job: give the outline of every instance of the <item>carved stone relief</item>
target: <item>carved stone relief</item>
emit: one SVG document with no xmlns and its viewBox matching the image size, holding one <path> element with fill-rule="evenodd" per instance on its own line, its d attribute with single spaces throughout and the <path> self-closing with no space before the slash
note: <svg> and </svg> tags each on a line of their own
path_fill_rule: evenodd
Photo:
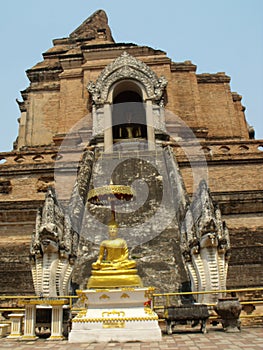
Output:
<svg viewBox="0 0 263 350">
<path fill-rule="evenodd" d="M 36 221 L 35 231 L 32 237 L 30 252 L 31 262 L 31 270 L 33 279 L 34 287 L 36 294 L 45 297 L 54 297 L 64 295 L 68 295 L 70 291 L 70 282 L 77 253 L 79 236 L 72 228 L 69 216 L 61 209 L 57 201 L 55 192 L 51 187 L 47 191 L 45 201 L 43 207 L 38 210 Z"/>
<path fill-rule="evenodd" d="M 198 192 L 186 212 L 185 219 L 181 228 L 181 249 L 191 282 L 192 291 L 225 290 L 229 258 L 230 256 L 230 242 L 228 230 L 224 221 L 222 221 L 220 209 L 213 204 L 209 190 L 205 181 L 201 181 Z M 204 303 L 210 303 L 215 302 L 220 295 L 218 294 L 201 294 L 196 296 L 196 301 Z"/>
<path fill-rule="evenodd" d="M 87 89 L 91 93 L 93 102 L 96 106 L 100 106 L 104 104 L 107 100 L 110 87 L 116 82 L 123 79 L 133 79 L 138 81 L 142 83 L 146 91 L 148 99 L 152 99 L 155 103 L 160 103 L 163 96 L 164 90 L 167 84 L 166 78 L 162 75 L 159 79 L 157 76 L 146 64 L 125 52 L 123 54 L 110 64 L 104 68 L 97 80 L 95 84 L 93 81 L 89 82 Z"/>
<path fill-rule="evenodd" d="M 94 107 L 93 112 L 93 127 L 92 132 L 93 136 L 101 134 L 103 134 L 105 130 L 104 123 L 104 113 L 103 106 L 102 108 L 96 109 Z"/>
</svg>

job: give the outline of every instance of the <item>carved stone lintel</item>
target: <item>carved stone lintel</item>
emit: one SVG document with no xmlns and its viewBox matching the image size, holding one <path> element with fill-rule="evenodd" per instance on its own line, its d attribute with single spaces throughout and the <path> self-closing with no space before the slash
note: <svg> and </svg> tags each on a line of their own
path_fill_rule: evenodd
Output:
<svg viewBox="0 0 263 350">
<path fill-rule="evenodd" d="M 102 106 L 107 100 L 110 87 L 116 82 L 122 79 L 131 79 L 139 81 L 144 87 L 147 94 L 147 98 L 152 100 L 159 104 L 161 103 L 164 91 L 167 84 L 166 78 L 162 75 L 159 79 L 156 74 L 143 62 L 130 55 L 126 51 L 123 54 L 110 64 L 106 66 L 99 76 L 96 82 L 89 82 L 87 88 L 92 96 L 93 103 L 98 107 Z"/>
</svg>

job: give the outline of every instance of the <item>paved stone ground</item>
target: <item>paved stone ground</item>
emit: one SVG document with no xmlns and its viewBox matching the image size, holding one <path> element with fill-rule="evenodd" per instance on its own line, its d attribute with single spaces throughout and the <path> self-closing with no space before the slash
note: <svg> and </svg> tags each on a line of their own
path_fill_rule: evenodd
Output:
<svg viewBox="0 0 263 350">
<path fill-rule="evenodd" d="M 9 349 L 16 350 L 33 350 L 37 349 L 48 350 L 120 350 L 167 350 L 171 349 L 186 350 L 196 350 L 200 349 L 209 350 L 236 350 L 240 349 L 253 350 L 263 350 L 263 327 L 254 327 L 252 328 L 242 328 L 241 333 L 225 333 L 222 329 L 216 328 L 208 328 L 208 334 L 203 334 L 194 330 L 180 330 L 176 331 L 170 336 L 164 334 L 161 342 L 152 342 L 142 343 L 138 342 L 116 343 L 95 343 L 69 344 L 66 340 L 60 341 L 50 341 L 43 339 L 39 339 L 36 341 L 27 341 L 9 340 L 5 338 L 0 339 L 0 350 L 5 350 Z"/>
</svg>

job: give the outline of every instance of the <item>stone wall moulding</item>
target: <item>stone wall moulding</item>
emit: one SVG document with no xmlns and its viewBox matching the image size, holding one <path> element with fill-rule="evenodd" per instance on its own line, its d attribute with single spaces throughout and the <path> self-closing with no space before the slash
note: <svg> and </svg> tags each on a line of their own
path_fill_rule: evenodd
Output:
<svg viewBox="0 0 263 350">
<path fill-rule="evenodd" d="M 164 76 L 158 77 L 145 63 L 128 54 L 126 51 L 123 54 L 103 69 L 96 82 L 89 82 L 87 88 L 92 97 L 93 102 L 96 106 L 100 106 L 107 102 L 108 95 L 110 87 L 117 81 L 125 79 L 131 79 L 139 81 L 144 87 L 146 91 L 147 98 L 152 100 L 158 104 L 163 104 L 163 96 L 164 90 L 167 85 L 167 81 Z"/>
</svg>

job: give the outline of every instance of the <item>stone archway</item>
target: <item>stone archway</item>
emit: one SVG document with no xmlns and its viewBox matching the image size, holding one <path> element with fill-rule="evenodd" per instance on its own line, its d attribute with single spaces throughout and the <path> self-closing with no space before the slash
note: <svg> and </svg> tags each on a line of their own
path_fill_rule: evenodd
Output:
<svg viewBox="0 0 263 350">
<path fill-rule="evenodd" d="M 140 130 L 138 134 L 148 139 L 148 145 L 149 149 L 154 149 L 155 142 L 154 125 L 160 125 L 160 121 L 155 121 L 153 114 L 153 105 L 162 107 L 163 101 L 164 90 L 167 84 L 166 80 L 163 76 L 159 78 L 145 63 L 130 55 L 125 51 L 121 56 L 103 69 L 96 82 L 89 82 L 87 89 L 91 95 L 93 104 L 93 136 L 98 135 L 103 135 L 104 139 L 104 151 L 111 152 L 114 141 L 114 137 L 118 138 L 122 137 L 120 128 L 113 129 L 114 122 L 112 114 L 112 106 L 118 95 L 123 92 L 122 101 L 130 95 L 129 91 L 133 91 L 133 101 L 135 98 L 135 92 L 139 95 L 142 103 L 145 103 L 145 116 L 141 124 L 145 124 L 144 130 Z M 117 122 L 120 124 L 125 124 L 123 121 Z M 130 87 L 127 88 L 127 83 Z M 121 87 L 123 83 L 124 87 Z"/>
</svg>

